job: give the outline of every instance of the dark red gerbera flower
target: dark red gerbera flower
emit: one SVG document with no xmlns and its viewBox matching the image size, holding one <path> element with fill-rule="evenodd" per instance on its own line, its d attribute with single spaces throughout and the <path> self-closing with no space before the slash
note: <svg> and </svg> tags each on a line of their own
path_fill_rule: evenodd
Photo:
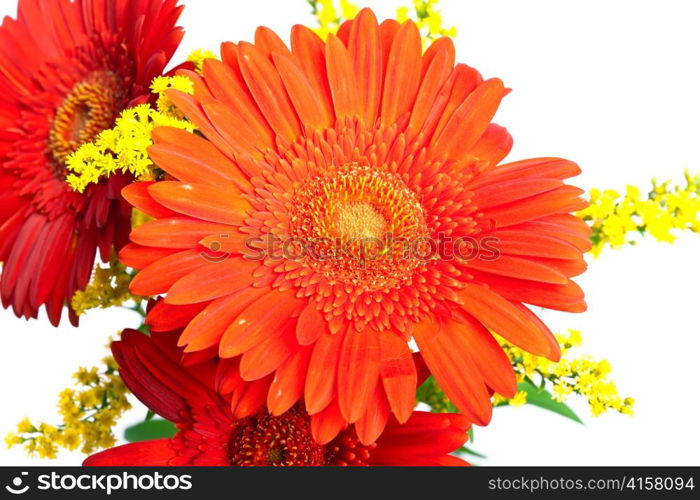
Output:
<svg viewBox="0 0 700 500">
<path fill-rule="evenodd" d="M 178 337 L 168 334 L 156 334 L 149 338 L 138 331 L 126 330 L 121 341 L 113 343 L 112 350 L 120 366 L 120 372 L 125 383 L 140 400 L 159 415 L 177 424 L 178 432 L 175 437 L 134 443 L 109 449 L 88 458 L 83 464 L 90 466 L 347 466 L 436 466 L 469 465 L 462 460 L 449 454 L 465 443 L 470 422 L 463 415 L 414 412 L 404 425 L 392 418 L 382 434 L 373 443 L 363 444 L 358 437 L 354 426 L 346 427 L 338 409 L 334 419 L 313 419 L 298 405 L 281 415 L 273 416 L 262 409 L 247 418 L 237 419 L 232 416 L 229 402 L 215 390 L 217 361 L 191 364 L 175 344 Z M 314 439 L 325 432 L 321 426 L 335 426 L 339 428 L 329 434 L 338 436 L 329 441 Z"/>
<path fill-rule="evenodd" d="M 119 192 L 131 179 L 121 174 L 88 188 L 83 194 L 74 193 L 65 182 L 67 156 L 103 130 L 111 127 L 121 110 L 148 98 L 150 81 L 161 73 L 180 42 L 184 31 L 175 25 L 182 9 L 174 0 L 19 0 L 17 19 L 5 18 L 0 31 L 0 258 L 3 264 L 0 286 L 3 307 L 11 306 L 17 316 L 36 317 L 39 308 L 44 304 L 52 324 L 59 324 L 63 305 L 88 282 L 98 247 L 102 259 L 107 260 L 113 247 L 120 248 L 128 239 L 130 207 L 123 202 Z M 75 325 L 77 318 L 71 312 L 71 320 Z"/>
</svg>

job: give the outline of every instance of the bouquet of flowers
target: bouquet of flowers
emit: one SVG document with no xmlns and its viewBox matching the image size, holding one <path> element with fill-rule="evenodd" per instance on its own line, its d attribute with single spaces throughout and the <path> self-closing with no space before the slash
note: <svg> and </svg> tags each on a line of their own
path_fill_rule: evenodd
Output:
<svg viewBox="0 0 700 500">
<path fill-rule="evenodd" d="M 22 420 L 5 440 L 43 458 L 54 458 L 60 448 L 85 452 L 85 465 L 357 466 L 408 465 L 465 465 L 481 456 L 473 449 L 474 425 L 487 427 L 497 406 L 531 404 L 580 422 L 566 398 L 586 397 L 594 416 L 610 410 L 632 415 L 634 399 L 618 395 L 608 362 L 572 353 L 582 342 L 579 330 L 553 333 L 538 315 L 542 308 L 573 313 L 585 312 L 584 292 L 572 279 L 586 271 L 585 255 L 633 243 L 638 233 L 671 242 L 677 230 L 700 231 L 700 178 L 687 174 L 684 188 L 655 181 L 648 195 L 631 186 L 624 195 L 611 190 L 586 192 L 569 183 L 581 170 L 572 160 L 550 157 L 505 161 L 514 140 L 505 128 L 491 121 L 509 90 L 499 78 L 486 79 L 457 55 L 452 41 L 460 27 L 447 26 L 436 0 L 416 0 L 386 20 L 347 1 L 307 0 L 316 21 L 295 25 L 288 37 L 261 26 L 252 41 L 222 42 L 220 52 L 197 51 L 184 61 L 170 62 L 183 36 L 177 0 L 19 0 L 17 18 L 6 18 L 0 30 L 0 284 L 2 306 L 29 320 L 44 310 L 54 325 L 67 320 L 77 327 L 81 316 L 93 308 L 126 307 L 143 315 L 141 328 L 118 331 L 102 367 L 78 368 L 75 386 L 59 394 L 60 424 Z M 127 430 L 128 444 L 116 446 L 115 426 L 135 397 L 150 409 L 143 422 Z"/>
</svg>

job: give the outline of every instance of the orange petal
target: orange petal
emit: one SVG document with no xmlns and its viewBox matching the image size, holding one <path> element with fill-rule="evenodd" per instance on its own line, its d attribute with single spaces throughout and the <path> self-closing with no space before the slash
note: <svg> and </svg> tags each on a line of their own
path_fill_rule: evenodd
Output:
<svg viewBox="0 0 700 500">
<path fill-rule="evenodd" d="M 509 301 L 497 293 L 485 287 L 468 282 L 458 293 L 464 308 L 468 312 L 490 329 L 528 352 L 538 355 L 547 355 L 550 351 L 550 346 L 548 341 L 537 326 L 525 315 Z"/>
<path fill-rule="evenodd" d="M 318 339 L 313 348 L 306 377 L 304 393 L 306 402 L 307 412 L 312 415 L 320 412 L 327 407 L 336 394 L 336 378 L 338 370 L 338 363 L 344 332 L 335 334 L 325 333 Z"/>
<path fill-rule="evenodd" d="M 213 234 L 222 234 L 231 232 L 231 226 L 200 221 L 185 217 L 174 217 L 152 221 L 137 227 L 132 232 L 130 237 L 133 242 L 143 246 L 182 249 L 199 247 L 199 241 Z"/>
<path fill-rule="evenodd" d="M 269 147 L 274 147 L 274 134 L 261 112 L 247 86 L 241 73 L 238 61 L 238 47 L 228 42 L 222 45 L 235 55 L 232 63 L 225 64 L 214 59 L 205 60 L 203 68 L 204 74 L 215 98 L 237 112 L 242 118 L 255 132 L 256 142 L 252 145 L 263 150 Z"/>
<path fill-rule="evenodd" d="M 420 349 L 421 354 L 435 379 L 453 404 L 462 412 L 481 425 L 485 425 L 490 421 L 492 410 L 490 397 L 483 382 L 482 377 L 470 356 L 462 337 L 428 318 L 417 325 L 414 330 L 414 337 Z"/>
<path fill-rule="evenodd" d="M 231 181 L 240 189 L 250 188 L 250 183 L 235 164 L 208 141 L 198 135 L 169 127 L 158 127 L 151 133 L 155 144 L 149 148 L 149 155 L 158 166 L 177 179 L 186 182 L 195 182 L 213 185 L 224 185 Z"/>
<path fill-rule="evenodd" d="M 150 195 L 147 190 L 155 182 L 135 182 L 123 188 L 121 193 L 125 200 L 137 209 L 149 216 L 155 218 L 161 218 L 177 216 L 177 213 L 164 207 L 153 199 Z"/>
<path fill-rule="evenodd" d="M 347 425 L 340 411 L 337 399 L 335 399 L 327 405 L 323 411 L 311 415 L 311 429 L 314 440 L 321 445 L 327 444 L 335 438 Z"/>
<path fill-rule="evenodd" d="M 497 110 L 506 92 L 501 79 L 492 79 L 484 82 L 476 88 L 454 112 L 440 134 L 435 140 L 431 148 L 431 156 L 438 157 L 445 154 L 453 158 L 460 158 L 469 152 L 486 130 Z"/>
<path fill-rule="evenodd" d="M 501 205 L 483 210 L 483 217 L 492 221 L 496 228 L 506 227 L 550 215 L 575 212 L 587 207 L 588 203 L 579 196 L 584 192 L 573 186 L 566 185 L 554 190 L 511 203 Z"/>
<path fill-rule="evenodd" d="M 269 334 L 281 328 L 300 312 L 300 304 L 293 294 L 272 290 L 265 295 L 244 309 L 229 327 L 220 342 L 219 353 L 222 358 L 234 357 L 252 348 L 266 338 Z"/>
<path fill-rule="evenodd" d="M 331 93 L 336 117 L 340 118 L 346 116 L 353 117 L 361 114 L 360 104 L 357 91 L 358 85 L 353 66 L 349 53 L 344 44 L 335 36 L 330 34 L 326 43 L 326 62 L 328 78 Z"/>
<path fill-rule="evenodd" d="M 276 133 L 291 141 L 295 140 L 301 132 L 298 118 L 277 71 L 271 62 L 253 45 L 243 42 L 239 46 L 239 61 L 242 75 L 259 108 L 269 124 Z"/>
<path fill-rule="evenodd" d="M 377 440 L 384 430 L 390 418 L 390 407 L 381 385 L 377 383 L 373 397 L 369 404 L 365 413 L 355 424 L 355 429 L 361 442 L 366 445 L 371 445 Z"/>
<path fill-rule="evenodd" d="M 319 98 L 319 104 L 325 109 L 324 114 L 334 119 L 334 114 L 331 94 L 326 72 L 325 53 L 325 44 L 313 31 L 306 27 L 301 25 L 295 25 L 292 29 L 291 37 L 292 53 Z"/>
<path fill-rule="evenodd" d="M 361 333 L 352 328 L 346 332 L 338 362 L 338 399 L 341 412 L 349 423 L 354 423 L 363 416 L 371 399 L 378 381 L 380 358 L 378 333 L 370 329 L 364 329 Z"/>
<path fill-rule="evenodd" d="M 298 348 L 296 353 L 284 362 L 277 370 L 267 396 L 267 404 L 269 412 L 274 416 L 278 416 L 289 410 L 303 395 L 305 379 L 312 350 L 310 346 Z"/>
<path fill-rule="evenodd" d="M 308 125 L 314 128 L 326 128 L 330 126 L 332 122 L 332 117 L 322 105 L 318 95 L 301 70 L 291 58 L 273 54 L 273 60 L 299 118 L 303 124 Z"/>
<path fill-rule="evenodd" d="M 253 271 L 258 267 L 257 263 L 238 258 L 229 258 L 219 262 L 208 262 L 184 276 L 172 285 L 165 300 L 168 304 L 181 305 L 209 301 L 238 291 L 250 286 L 253 279 Z"/>
<path fill-rule="evenodd" d="M 198 250 L 191 249 L 176 253 L 162 258 L 142 269 L 132 280 L 129 289 L 133 294 L 143 296 L 151 296 L 166 293 L 175 282 L 188 274 L 205 265 L 207 262 Z"/>
<path fill-rule="evenodd" d="M 164 206 L 179 213 L 206 221 L 234 225 L 240 225 L 252 205 L 232 186 L 214 186 L 205 184 L 185 183 L 174 181 L 161 181 L 150 186 L 148 190 L 152 197 Z"/>
<path fill-rule="evenodd" d="M 322 334 L 328 331 L 328 326 L 324 317 L 321 312 L 317 310 L 315 303 L 310 302 L 302 312 L 298 320 L 296 327 L 296 334 L 298 341 L 301 345 L 310 345 L 316 342 Z"/>
<path fill-rule="evenodd" d="M 466 266 L 471 269 L 476 269 L 493 274 L 510 277 L 535 281 L 544 283 L 565 284 L 568 282 L 568 278 L 555 268 L 541 263 L 531 259 L 506 255 L 500 255 L 494 258 L 486 260 L 481 258 L 472 259 L 467 262 Z"/>
<path fill-rule="evenodd" d="M 288 324 L 276 331 L 271 331 L 267 338 L 252 348 L 244 352 L 241 358 L 240 370 L 242 378 L 247 381 L 251 381 L 256 380 L 272 373 L 280 367 L 294 352 L 298 345 L 296 342 L 293 322 L 289 320 Z"/>
<path fill-rule="evenodd" d="M 381 117 L 382 123 L 393 124 L 413 107 L 420 83 L 421 69 L 421 59 L 422 51 L 420 34 L 414 23 L 409 20 L 401 25 L 393 41 L 390 51 L 386 69 L 381 107 Z"/>
<path fill-rule="evenodd" d="M 225 331 L 242 310 L 265 293 L 265 289 L 259 288 L 247 288 L 236 293 L 216 299 L 209 304 L 196 316 L 189 323 L 179 338 L 178 346 L 185 346 L 185 352 L 195 352 L 209 348 L 218 344 Z"/>
<path fill-rule="evenodd" d="M 142 269 L 151 264 L 178 251 L 174 249 L 145 247 L 130 243 L 121 249 L 119 253 L 119 260 L 124 264 L 135 269 Z"/>
<path fill-rule="evenodd" d="M 381 97 L 383 70 L 381 52 L 381 41 L 379 37 L 379 30 L 376 17 L 370 9 L 363 9 L 354 20 L 350 29 L 348 47 L 358 82 L 357 90 L 360 96 L 360 105 L 364 112 L 363 118 L 368 125 L 374 124 L 378 114 Z"/>
<path fill-rule="evenodd" d="M 416 369 L 411 352 L 406 342 L 398 335 L 392 332 L 381 332 L 379 336 L 379 341 L 381 357 L 380 371 L 384 389 L 392 410 L 398 421 L 402 423 L 409 419 L 415 405 L 415 391 L 417 383 L 417 376 Z"/>
<path fill-rule="evenodd" d="M 445 327 L 453 330 L 453 334 L 461 337 L 473 361 L 478 367 L 487 385 L 492 389 L 505 397 L 511 397 L 515 395 L 517 383 L 514 371 L 510 361 L 498 343 L 487 329 L 472 316 L 465 313 L 460 313 L 457 318 L 459 322 L 449 322 Z"/>
</svg>

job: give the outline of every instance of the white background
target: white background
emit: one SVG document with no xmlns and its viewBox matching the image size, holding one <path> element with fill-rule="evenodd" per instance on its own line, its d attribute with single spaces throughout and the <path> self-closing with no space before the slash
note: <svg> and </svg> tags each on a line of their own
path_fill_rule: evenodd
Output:
<svg viewBox="0 0 700 500">
<path fill-rule="evenodd" d="M 496 121 L 508 127 L 516 142 L 509 160 L 544 155 L 560 155 L 580 162 L 585 172 L 576 182 L 586 189 L 594 186 L 622 189 L 628 183 L 646 187 L 653 176 L 682 180 L 684 168 L 699 173 L 700 65 L 697 3 L 692 1 L 647 2 L 638 0 L 600 1 L 442 0 L 442 7 L 448 22 L 458 27 L 458 60 L 478 68 L 486 77 L 499 76 L 514 90 L 505 100 Z M 611 360 L 620 393 L 637 398 L 636 416 L 608 415 L 590 418 L 585 402 L 573 399 L 569 402 L 585 419 L 585 427 L 533 407 L 497 409 L 490 427 L 476 429 L 475 448 L 489 455 L 486 464 L 529 465 L 698 465 L 698 355 L 700 348 L 698 317 L 700 236 L 686 233 L 672 246 L 651 241 L 619 251 L 609 251 L 593 262 L 580 282 L 588 294 L 589 312 L 580 315 L 546 314 L 554 329 L 581 328 L 585 341 L 584 352 Z M 79 364 L 91 366 L 105 355 L 103 346 L 110 335 L 139 321 L 133 313 L 118 310 L 88 313 L 79 331 L 66 326 L 54 330 L 44 318 L 29 323 L 15 319 L 10 312 L 0 310 L 0 434 L 4 436 L 24 416 L 56 422 L 55 403 L 58 392 L 70 384 L 70 375 Z M 180 59 L 197 47 L 216 50 L 222 40 L 251 40 L 256 26 L 266 24 L 285 36 L 293 23 L 312 23 L 305 0 L 258 0 L 252 1 L 182 0 L 187 5 L 181 22 L 189 32 L 178 55 Z M 7 451 L 0 441 L 0 464 L 40 464 L 39 460 L 26 458 L 21 449 Z M 381 17 L 392 16 L 395 7 L 410 0 L 361 1 L 375 8 Z M 82 458 L 79 454 L 62 454 L 57 464 L 78 464 Z M 0 14 L 14 14 L 16 1 L 3 0 Z M 135 422 L 144 416 L 145 409 L 139 406 L 123 422 Z"/>
</svg>

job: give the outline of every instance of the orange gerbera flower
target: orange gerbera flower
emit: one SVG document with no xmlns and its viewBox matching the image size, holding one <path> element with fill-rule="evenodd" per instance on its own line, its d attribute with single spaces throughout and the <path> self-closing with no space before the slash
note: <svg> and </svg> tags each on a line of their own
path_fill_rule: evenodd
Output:
<svg viewBox="0 0 700 500">
<path fill-rule="evenodd" d="M 511 366 L 489 329 L 529 352 L 557 360 L 560 350 L 550 331 L 523 303 L 571 312 L 584 311 L 583 292 L 569 279 L 586 269 L 581 253 L 590 247 L 588 226 L 569 213 L 586 206 L 580 190 L 562 181 L 580 172 L 575 163 L 550 157 L 497 166 L 512 146 L 508 132 L 490 122 L 506 90 L 499 79 L 484 80 L 476 70 L 455 62 L 452 41 L 441 38 L 423 54 L 419 32 L 411 21 L 378 23 L 369 9 L 324 42 L 302 25 L 293 28 L 291 52 L 269 29 L 258 29 L 256 43 L 222 44 L 222 61 L 207 60 L 193 96 L 171 91 L 170 97 L 205 137 L 170 129 L 157 129 L 150 155 L 175 180 L 130 186 L 123 192 L 129 202 L 158 219 L 136 229 L 121 256 L 126 264 L 142 270 L 132 282 L 132 292 L 143 295 L 167 294 L 147 319 L 154 331 L 186 327 L 179 341 L 186 351 L 227 358 L 232 377 L 254 382 L 273 416 L 282 414 L 303 397 L 307 413 L 317 415 L 336 405 L 345 421 L 384 426 L 392 411 L 399 423 L 409 420 L 414 405 L 416 371 L 408 342 L 413 338 L 433 375 L 457 407 L 476 423 L 486 424 L 491 417 L 490 389 L 509 397 L 517 387 Z"/>
<path fill-rule="evenodd" d="M 334 440 L 320 444 L 314 439 L 321 431 L 304 411 L 296 407 L 279 416 L 272 416 L 262 411 L 242 420 L 232 417 L 230 403 L 214 391 L 216 362 L 211 361 L 193 368 L 183 366 L 181 353 L 174 345 L 175 337 L 155 334 L 150 338 L 136 331 L 126 330 L 121 341 L 114 343 L 112 348 L 124 381 L 137 397 L 152 410 L 177 424 L 178 432 L 174 438 L 140 442 L 113 448 L 89 457 L 84 464 L 90 466 L 388 466 L 440 466 L 469 465 L 462 460 L 449 454 L 465 444 L 469 424 L 463 415 L 413 412 L 406 424 L 400 425 L 392 418 L 383 434 L 371 443 L 361 444 L 353 427 L 343 429 L 342 418 L 323 422 L 324 426 L 340 424 L 341 433 Z"/>
<path fill-rule="evenodd" d="M 73 192 L 66 183 L 65 159 L 83 143 L 90 141 L 102 130 L 112 127 L 115 119 L 123 109 L 148 98 L 150 81 L 161 73 L 180 42 L 183 32 L 175 26 L 181 10 L 176 0 L 19 0 L 17 20 L 6 17 L 0 30 L 0 258 L 3 263 L 0 285 L 3 307 L 12 307 L 17 316 L 36 317 L 39 308 L 44 304 L 52 324 L 59 324 L 63 305 L 88 283 L 98 247 L 103 260 L 107 260 L 113 247 L 120 248 L 128 241 L 131 208 L 120 198 L 120 190 L 131 180 L 121 173 L 88 188 L 84 194 Z M 72 323 L 78 322 L 71 310 Z"/>
</svg>

